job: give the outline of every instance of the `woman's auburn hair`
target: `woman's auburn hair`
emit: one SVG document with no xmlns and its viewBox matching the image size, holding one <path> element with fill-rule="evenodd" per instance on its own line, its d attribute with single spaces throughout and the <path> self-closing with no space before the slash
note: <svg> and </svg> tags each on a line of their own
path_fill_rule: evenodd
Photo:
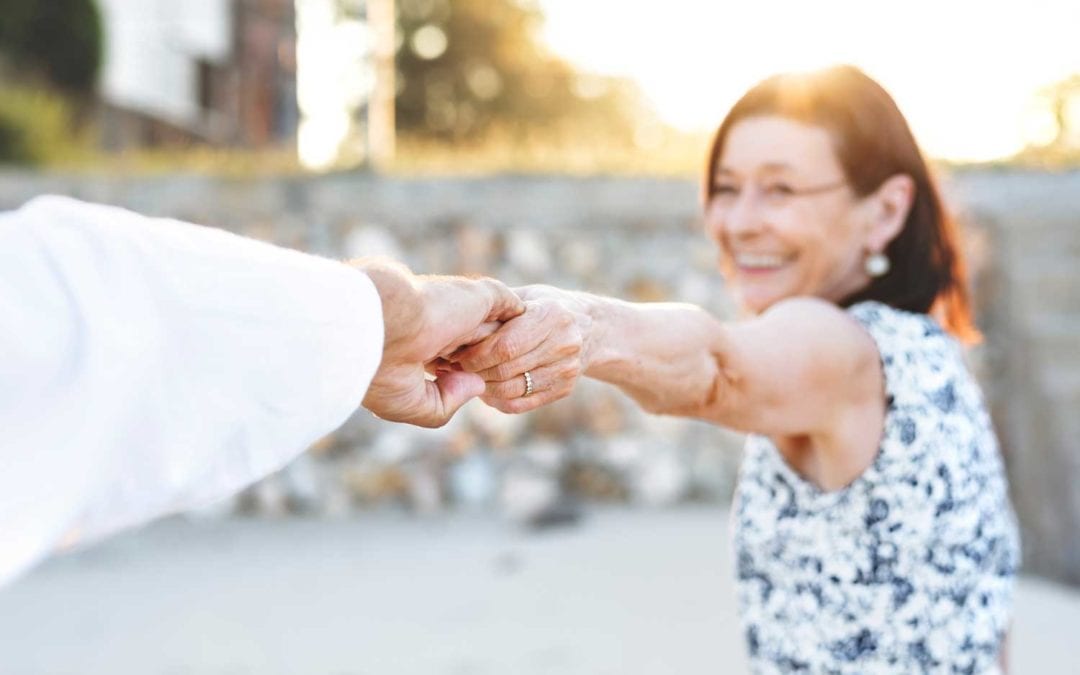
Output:
<svg viewBox="0 0 1080 675">
<path fill-rule="evenodd" d="M 902 310 L 933 314 L 946 330 L 967 344 L 981 339 L 973 319 L 959 228 L 944 208 L 939 189 L 907 123 L 892 97 L 875 81 L 855 67 L 843 65 L 806 73 L 774 74 L 750 89 L 731 109 L 714 135 L 709 152 L 703 191 L 706 207 L 713 197 L 715 172 L 728 134 L 736 123 L 750 117 L 776 115 L 824 128 L 832 135 L 834 148 L 848 183 L 860 198 L 871 194 L 893 175 L 908 175 L 915 183 L 912 206 L 902 229 L 885 249 L 892 269 L 840 303 L 844 307 L 872 299 Z"/>
</svg>

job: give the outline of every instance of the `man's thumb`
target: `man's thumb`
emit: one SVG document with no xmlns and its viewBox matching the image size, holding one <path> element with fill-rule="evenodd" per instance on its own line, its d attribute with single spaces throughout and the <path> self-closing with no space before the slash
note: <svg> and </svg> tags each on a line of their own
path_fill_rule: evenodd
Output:
<svg viewBox="0 0 1080 675">
<path fill-rule="evenodd" d="M 436 386 L 441 405 L 442 418 L 439 425 L 445 424 L 457 410 L 470 400 L 484 393 L 486 387 L 484 381 L 479 375 L 460 371 L 448 371 L 440 374 L 435 381 L 428 384 Z"/>
</svg>

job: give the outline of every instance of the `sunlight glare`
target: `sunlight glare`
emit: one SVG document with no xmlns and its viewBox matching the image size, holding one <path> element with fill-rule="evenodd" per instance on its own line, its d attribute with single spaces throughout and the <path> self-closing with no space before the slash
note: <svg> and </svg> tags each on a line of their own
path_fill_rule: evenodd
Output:
<svg viewBox="0 0 1080 675">
<path fill-rule="evenodd" d="M 818 0 L 812 3 L 766 0 L 750 3 L 704 3 L 697 0 L 666 0 L 661 11 L 655 3 L 627 3 L 621 0 L 541 0 L 547 16 L 543 36 L 552 49 L 586 70 L 635 79 L 664 120 L 685 130 L 710 130 L 743 92 L 768 74 L 848 62 L 861 68 L 888 88 L 906 115 L 917 138 L 930 155 L 944 159 L 979 161 L 1011 155 L 1035 138 L 1045 138 L 1045 121 L 1032 123 L 1031 102 L 1039 88 L 1080 71 L 1080 50 L 1075 49 L 1074 31 L 1080 24 L 1080 3 L 1063 0 L 1015 0 L 994 4 L 964 0 L 915 0 L 883 10 L 881 5 L 854 0 Z"/>
<path fill-rule="evenodd" d="M 367 99 L 374 83 L 372 70 L 367 60 L 371 42 L 370 34 L 365 24 L 354 20 L 338 21 L 332 0 L 297 0 L 297 99 L 301 117 L 298 133 L 298 158 L 304 166 L 314 169 L 326 169 L 332 166 L 350 129 L 350 112 Z"/>
</svg>

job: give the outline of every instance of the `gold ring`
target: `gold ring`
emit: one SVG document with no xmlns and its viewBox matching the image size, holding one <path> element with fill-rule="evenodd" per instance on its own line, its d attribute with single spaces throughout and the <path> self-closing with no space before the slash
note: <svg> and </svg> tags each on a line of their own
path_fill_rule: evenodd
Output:
<svg viewBox="0 0 1080 675">
<path fill-rule="evenodd" d="M 529 371 L 525 371 L 523 375 L 525 383 L 525 390 L 522 397 L 527 397 L 533 393 L 534 389 L 534 384 L 532 376 Z"/>
</svg>

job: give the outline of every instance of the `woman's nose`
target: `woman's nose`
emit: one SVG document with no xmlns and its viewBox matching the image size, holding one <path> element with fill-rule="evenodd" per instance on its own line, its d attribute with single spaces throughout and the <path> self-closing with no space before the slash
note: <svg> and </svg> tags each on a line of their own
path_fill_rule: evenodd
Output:
<svg viewBox="0 0 1080 675">
<path fill-rule="evenodd" d="M 729 203 L 721 206 L 717 205 L 709 209 L 707 216 L 707 225 L 711 236 L 717 239 L 724 235 L 733 238 L 740 238 L 755 234 L 761 230 L 763 225 L 762 216 L 759 206 L 750 194 L 745 191 Z"/>
</svg>

